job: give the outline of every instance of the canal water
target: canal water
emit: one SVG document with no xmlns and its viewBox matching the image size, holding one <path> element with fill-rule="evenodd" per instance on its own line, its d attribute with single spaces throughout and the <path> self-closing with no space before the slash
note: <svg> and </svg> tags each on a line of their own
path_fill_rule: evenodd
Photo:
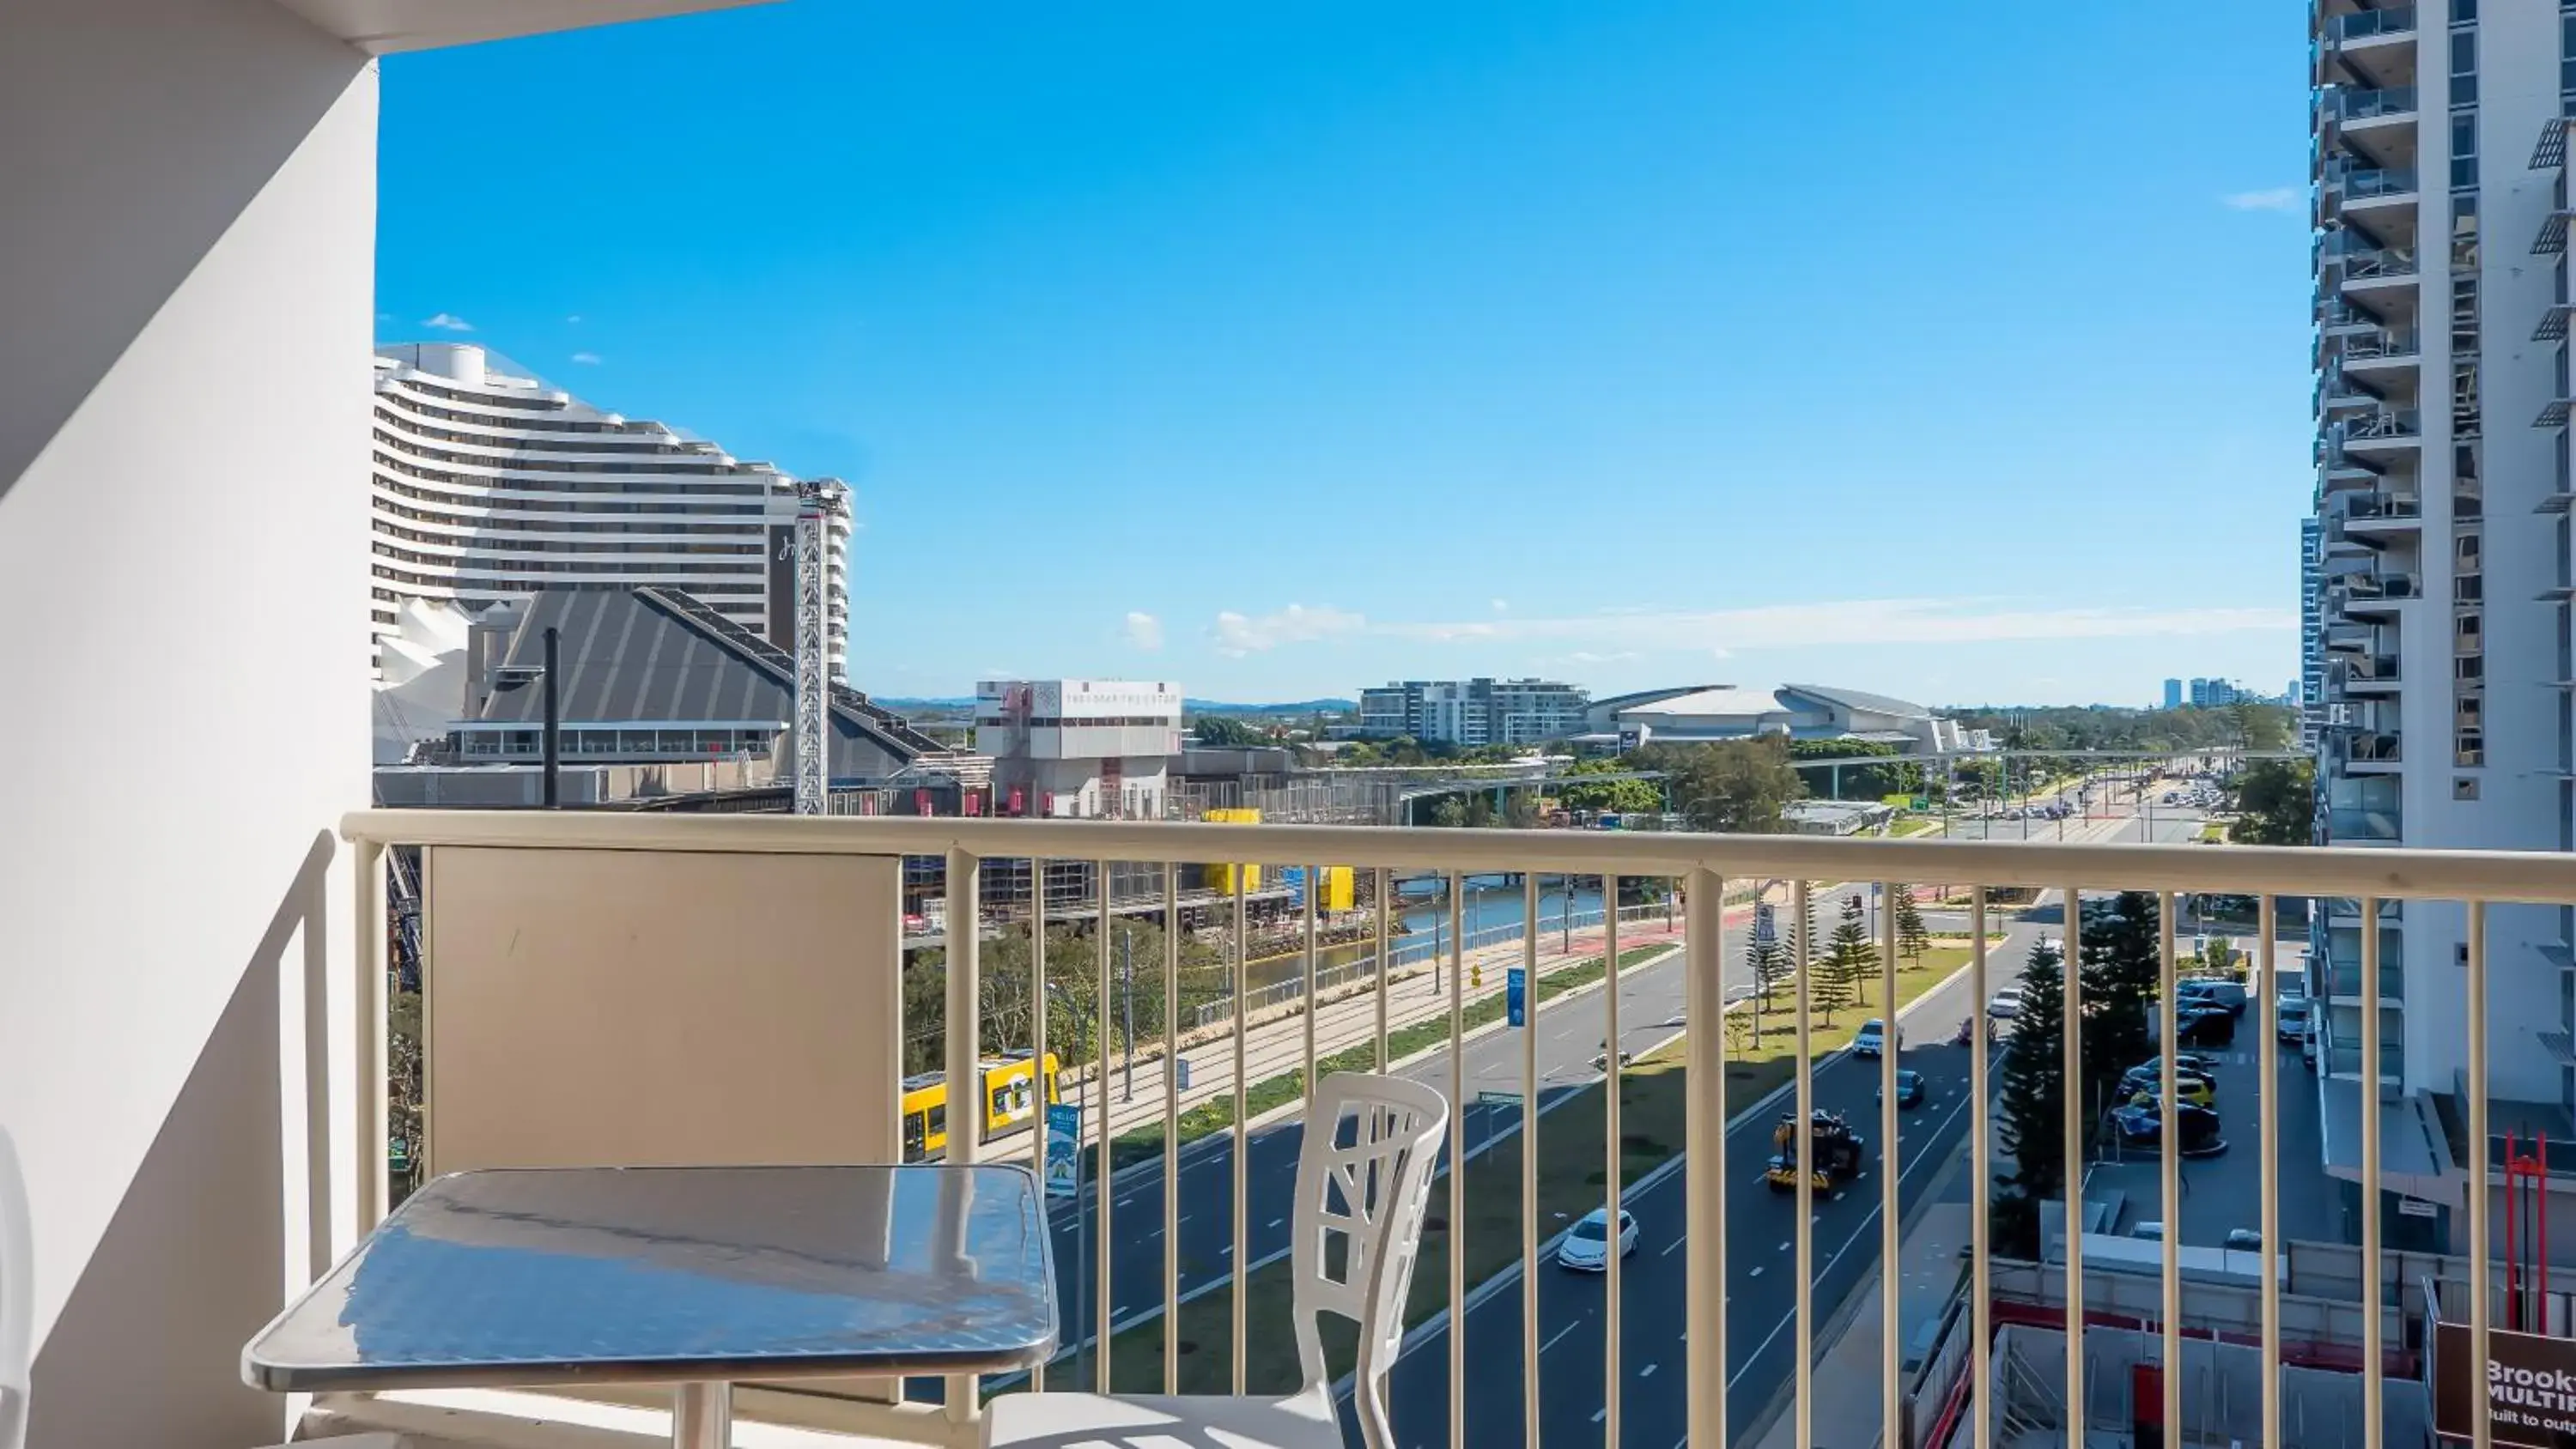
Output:
<svg viewBox="0 0 2576 1449">
<path fill-rule="evenodd" d="M 1500 939 L 1505 927 L 1518 927 L 1525 906 L 1519 881 L 1500 875 L 1462 877 L 1463 920 L 1471 947 Z M 1445 956 L 1449 943 L 1449 911 L 1443 896 L 1445 881 L 1438 876 L 1395 880 L 1400 931 L 1396 942 L 1409 950 L 1420 950 L 1427 944 Z M 1295 953 L 1247 963 L 1253 989 L 1298 977 L 1302 969 L 1302 953 Z M 1538 918 L 1542 929 L 1560 928 L 1569 902 L 1561 877 L 1541 876 Z M 1374 957 L 1373 942 L 1319 948 L 1318 972 Z M 1571 909 L 1579 926 L 1600 911 L 1601 898 L 1598 886 L 1584 885 L 1573 890 Z"/>
</svg>

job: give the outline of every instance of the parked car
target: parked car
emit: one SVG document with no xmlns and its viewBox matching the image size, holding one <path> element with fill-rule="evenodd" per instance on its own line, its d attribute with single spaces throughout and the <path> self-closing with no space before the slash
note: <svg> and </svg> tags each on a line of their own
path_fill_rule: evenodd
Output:
<svg viewBox="0 0 2576 1449">
<path fill-rule="evenodd" d="M 2301 998 L 2295 1003 L 2285 1000 L 2279 1004 L 2275 1036 L 2281 1043 L 2300 1043 L 2306 1038 L 2308 1025 L 2305 999 Z"/>
<path fill-rule="evenodd" d="M 2187 1048 L 2225 1047 L 2232 1044 L 2235 1030 L 2235 1016 L 2227 1010 L 2213 1004 L 2196 1004 L 2187 1000 L 2177 1004 L 2178 1044 Z M 2161 1031 L 2161 1013 L 2149 1018 L 2154 1029 Z"/>
<path fill-rule="evenodd" d="M 2225 1152 L 2228 1144 L 2220 1133 L 2220 1115 L 2212 1109 L 2183 1104 L 2177 1114 L 2180 1155 L 2187 1157 L 2206 1157 Z M 2162 1150 L 2162 1112 L 2152 1100 L 2145 1105 L 2133 1104 L 2115 1109 L 2111 1116 L 2121 1141 L 2126 1147 Z"/>
<path fill-rule="evenodd" d="M 2262 1237 L 2258 1230 L 2247 1228 L 2235 1228 L 2227 1233 L 2224 1245 L 2227 1249 L 2241 1251 L 2260 1251 L 2262 1247 Z"/>
<path fill-rule="evenodd" d="M 1564 1267 L 1583 1271 L 1606 1272 L 1610 1245 L 1609 1219 L 1605 1208 L 1594 1210 L 1579 1220 L 1560 1242 L 1556 1260 Z M 1635 1252 L 1637 1245 L 1637 1227 L 1632 1214 L 1623 1209 L 1618 1218 L 1617 1251 L 1623 1258 Z"/>
<path fill-rule="evenodd" d="M 2241 1018 L 2247 1009 L 2249 998 L 2244 985 L 2234 981 L 2210 978 L 2189 978 L 2177 983 L 2178 997 L 2187 1003 L 2195 997 L 2225 1008 L 2230 1014 Z"/>
<path fill-rule="evenodd" d="M 1851 1045 L 1851 1052 L 1856 1056 L 1878 1058 L 1886 1048 L 1886 1027 L 1881 1019 L 1873 1018 L 1864 1022 L 1856 1033 Z M 1894 1049 L 1901 1053 L 1904 1048 L 1903 1030 L 1900 1026 L 1895 1032 Z"/>
<path fill-rule="evenodd" d="M 2216 1058 L 2189 1052 L 2179 1052 L 2174 1055 L 2177 1073 L 2191 1073 L 2206 1077 L 2213 1077 L 2218 1064 Z M 2138 1064 L 2128 1070 L 2134 1073 L 2142 1073 L 2152 1077 L 2162 1073 L 2162 1056 Z"/>
<path fill-rule="evenodd" d="M 1912 1108 L 1922 1105 L 1926 1092 L 1924 1079 L 1921 1073 L 1910 1069 L 1900 1069 L 1896 1074 L 1897 1105 L 1901 1108 Z M 1883 1085 L 1878 1095 L 1878 1100 L 1884 1101 Z"/>
<path fill-rule="evenodd" d="M 2206 1075 L 2177 1069 L 2176 1092 L 2178 1100 L 2191 1105 L 2206 1107 L 2214 1106 L 2217 1093 L 2215 1081 Z M 2159 1100 L 2163 1092 L 2159 1074 L 2134 1068 L 2122 1077 L 2115 1094 L 2135 1102 Z"/>
<path fill-rule="evenodd" d="M 2021 986 L 2013 985 L 1996 990 L 1987 1005 L 1987 1013 L 1991 1018 L 2007 1020 L 2019 1017 L 2023 994 Z"/>
</svg>

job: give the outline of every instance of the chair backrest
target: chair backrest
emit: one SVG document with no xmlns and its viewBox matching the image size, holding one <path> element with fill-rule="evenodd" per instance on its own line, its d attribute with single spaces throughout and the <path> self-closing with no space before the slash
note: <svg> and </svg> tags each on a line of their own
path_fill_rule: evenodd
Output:
<svg viewBox="0 0 2576 1449">
<path fill-rule="evenodd" d="M 1385 1449 L 1394 1442 L 1384 1402 L 1385 1383 L 1403 1333 L 1403 1306 L 1411 1281 L 1432 1178 L 1451 1108 L 1438 1092 L 1423 1083 L 1387 1076 L 1345 1073 L 1325 1077 L 1308 1108 L 1300 1155 L 1292 1248 L 1295 1329 L 1306 1388 L 1328 1384 L 1317 1315 L 1329 1310 L 1355 1321 L 1361 1328 L 1353 1395 L 1364 1441 L 1373 1449 Z"/>
<path fill-rule="evenodd" d="M 0 1128 L 0 1449 L 22 1449 L 28 1416 L 28 1391 L 32 1350 L 32 1238 L 27 1195 L 13 1142 L 5 1128 Z"/>
</svg>

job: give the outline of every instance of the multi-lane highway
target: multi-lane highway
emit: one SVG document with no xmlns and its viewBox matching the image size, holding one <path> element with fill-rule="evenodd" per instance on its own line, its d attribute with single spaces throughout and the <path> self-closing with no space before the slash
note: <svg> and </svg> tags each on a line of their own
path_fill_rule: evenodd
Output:
<svg viewBox="0 0 2576 1449">
<path fill-rule="evenodd" d="M 1731 1442 L 1755 1425 L 1792 1376 L 1795 1337 L 1794 1202 L 1761 1179 L 1777 1114 L 1765 1111 L 1730 1131 L 1725 1165 L 1728 1233 L 1727 1347 Z M 1639 1245 L 1622 1276 L 1623 1440 L 1657 1449 L 1685 1438 L 1687 1282 L 1681 1271 L 1684 1181 L 1674 1170 L 1624 1201 L 1639 1224 Z M 1836 1057 L 1818 1066 L 1816 1104 L 1846 1114 L 1869 1141 L 1870 1173 L 1815 1205 L 1813 1303 L 1820 1324 L 1876 1263 L 1884 1147 L 1877 1135 L 1876 1063 Z M 1927 1101 L 1905 1115 L 1898 1142 L 1900 1213 L 1909 1211 L 1945 1162 L 1959 1153 L 1968 1131 L 1969 1053 L 1945 1044 L 1953 1027 L 1977 1009 L 1962 978 L 1924 996 L 1913 1010 L 1901 1064 L 1927 1077 Z M 1540 1264 L 1541 1442 L 1581 1443 L 1599 1434 L 1604 1406 L 1604 1284 L 1600 1278 Z M 1468 1444 L 1523 1442 L 1521 1293 L 1516 1283 L 1488 1295 L 1467 1314 Z M 1407 1449 L 1438 1449 L 1449 1442 L 1446 1329 L 1414 1335 L 1389 1390 L 1399 1443 Z M 2062 908 L 2052 900 L 2025 919 L 2005 918 L 2006 940 L 1991 949 L 1992 985 L 2012 977 L 2037 937 L 2062 933 Z M 2137 841 L 2149 838 L 2143 819 L 2095 822 L 2083 839 Z M 2153 839 L 2186 840 L 2201 822 L 2159 809 Z"/>
<path fill-rule="evenodd" d="M 1737 1434 L 1789 1376 L 1793 1338 L 1792 1204 L 1760 1180 L 1776 1112 L 1739 1122 L 1728 1144 L 1729 1366 Z M 1625 1273 L 1623 1417 L 1629 1442 L 1662 1446 L 1683 1436 L 1685 1283 L 1680 1272 L 1682 1177 L 1675 1170 L 1628 1197 L 1642 1240 Z M 1827 1314 L 1876 1261 L 1879 1154 L 1874 1063 L 1827 1061 L 1817 1072 L 1817 1104 L 1849 1114 L 1871 1142 L 1870 1174 L 1816 1205 L 1816 1311 Z M 1900 1199 L 1908 1208 L 1967 1131 L 1967 1052 L 1940 1044 L 1973 1008 L 1963 979 L 1926 996 L 1912 1013 L 1904 1064 L 1928 1077 L 1928 1102 L 1908 1114 L 1900 1140 Z M 1597 1433 L 1602 1404 L 1602 1280 L 1541 1265 L 1542 1416 L 1549 1437 Z M 1161 1164 L 1154 1160 L 1112 1179 L 1109 1292 L 1114 1321 L 1123 1326 L 1158 1313 L 1164 1293 L 1164 1200 Z M 1180 1155 L 1179 1252 L 1182 1294 L 1221 1289 L 1234 1269 L 1231 1133 L 1196 1143 Z M 1521 1295 L 1516 1283 L 1482 1298 L 1468 1314 L 1470 1444 L 1520 1438 Z M 1301 1125 L 1291 1118 L 1248 1137 L 1245 1259 L 1255 1267 L 1286 1257 Z M 1541 1110 L 1551 1110 L 1601 1074 L 1592 1066 L 1606 1035 L 1604 995 L 1597 989 L 1550 1003 L 1538 1017 Z M 1055 1204 L 1055 1248 L 1069 1355 L 1090 1341 L 1101 1277 L 1093 1190 L 1087 1182 L 1080 1204 Z M 1401 1444 L 1431 1449 L 1447 1443 L 1446 1329 L 1434 1327 L 1407 1346 L 1392 1393 Z M 1522 1091 L 1521 1039 L 1506 1029 L 1467 1042 L 1464 1136 L 1472 1152 L 1517 1129 L 1518 1110 L 1477 1105 L 1479 1091 Z M 1622 973 L 1622 1048 L 1641 1052 L 1681 1028 L 1683 968 L 1678 957 Z M 2195 813 L 2158 807 L 2152 836 L 2141 817 L 2067 821 L 2070 840 L 2187 840 L 2200 826 Z M 2010 933 L 1991 958 L 1997 984 L 2016 971 L 2033 938 L 2063 931 L 2053 903 L 2040 921 L 1999 921 Z M 1404 1070 L 1446 1092 L 1450 1065 L 1441 1051 Z M 1742 930 L 1730 922 L 1728 984 L 1749 985 Z M 2018 838 L 2020 820 L 1990 822 L 1996 838 Z M 1826 897 L 1816 911 L 1829 925 L 1838 901 Z"/>
</svg>

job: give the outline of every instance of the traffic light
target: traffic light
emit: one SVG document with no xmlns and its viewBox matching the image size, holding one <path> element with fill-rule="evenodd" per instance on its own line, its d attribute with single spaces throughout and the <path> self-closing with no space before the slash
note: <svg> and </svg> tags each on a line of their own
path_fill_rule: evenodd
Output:
<svg viewBox="0 0 2576 1449">
<path fill-rule="evenodd" d="M 1481 964 L 1471 966 L 1470 975 L 1470 989 L 1481 989 Z"/>
</svg>

